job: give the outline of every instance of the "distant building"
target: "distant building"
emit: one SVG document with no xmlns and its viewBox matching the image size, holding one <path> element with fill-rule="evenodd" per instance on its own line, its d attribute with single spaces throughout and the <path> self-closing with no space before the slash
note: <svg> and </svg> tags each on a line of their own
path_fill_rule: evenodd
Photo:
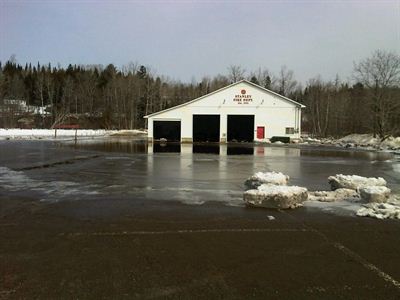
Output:
<svg viewBox="0 0 400 300">
<path fill-rule="evenodd" d="M 299 138 L 301 129 L 301 109 L 306 106 L 246 80 L 242 80 L 201 97 L 177 106 L 145 116 L 148 121 L 148 141 L 164 139 L 169 141 L 188 142 L 216 142 L 249 141 L 259 141 L 276 136 L 280 137 Z"/>
<path fill-rule="evenodd" d="M 20 115 L 28 113 L 33 114 L 45 116 L 46 115 L 50 115 L 49 109 L 50 105 L 45 106 L 41 106 L 27 105 L 27 104 L 25 100 L 13 99 L 4 99 L 3 101 L 3 105 L 0 105 L 0 112 L 6 113 L 10 113 L 14 115 Z"/>
</svg>

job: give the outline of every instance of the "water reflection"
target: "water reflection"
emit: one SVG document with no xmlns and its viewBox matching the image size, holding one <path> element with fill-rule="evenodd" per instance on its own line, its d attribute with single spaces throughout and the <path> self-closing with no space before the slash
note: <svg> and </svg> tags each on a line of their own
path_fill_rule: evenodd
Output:
<svg viewBox="0 0 400 300">
<path fill-rule="evenodd" d="M 363 151 L 343 149 L 315 147 L 304 147 L 300 146 L 290 147 L 278 147 L 261 145 L 241 144 L 196 143 L 192 144 L 168 143 L 148 143 L 143 140 L 136 140 L 120 138 L 113 138 L 109 139 L 102 139 L 82 140 L 75 144 L 69 145 L 77 149 L 85 149 L 95 151 L 115 152 L 126 153 L 170 153 L 191 154 L 211 154 L 223 156 L 239 155 L 262 156 L 300 156 L 312 159 L 316 157 L 325 158 L 357 159 L 375 161 L 385 161 L 393 158 L 393 154 L 385 152 Z"/>
<path fill-rule="evenodd" d="M 69 144 L 76 149 L 83 149 L 95 151 L 115 152 L 128 153 L 147 153 L 147 143 L 144 141 L 134 141 L 126 139 L 122 139 L 118 139 L 100 140 L 99 139 L 87 140 L 78 141 L 77 143 Z"/>
<path fill-rule="evenodd" d="M 220 153 L 220 148 L 219 144 L 193 144 L 192 149 L 192 153 L 196 153 L 211 154 L 215 154 L 219 155 Z"/>
<path fill-rule="evenodd" d="M 178 143 L 154 143 L 154 146 L 153 144 L 151 148 L 150 145 L 149 145 L 148 149 L 155 153 L 180 153 L 181 151 L 181 145 Z"/>
<path fill-rule="evenodd" d="M 314 156 L 325 157 L 336 157 L 347 158 L 362 159 L 382 161 L 387 160 L 393 157 L 392 153 L 383 152 L 352 150 L 347 150 L 338 148 L 340 149 L 301 149 L 301 156 L 309 156 L 316 157 Z"/>
<path fill-rule="evenodd" d="M 228 146 L 227 149 L 227 155 L 253 155 L 254 153 L 254 147 L 248 147 L 232 146 Z"/>
<path fill-rule="evenodd" d="M 190 144 L 168 143 L 163 144 L 157 143 L 149 144 L 147 151 L 149 153 L 167 153 L 196 154 L 204 154 L 227 155 L 254 155 L 256 148 L 252 145 L 248 145 L 244 146 L 240 145 L 231 145 L 209 144 Z M 258 151 L 257 154 L 265 155 L 265 151 Z"/>
<path fill-rule="evenodd" d="M 88 156 L 87 150 L 103 151 L 97 158 L 29 172 L 29 176 L 39 181 L 78 182 L 82 184 L 76 186 L 85 194 L 88 187 L 92 187 L 89 192 L 95 192 L 94 197 L 116 198 L 127 197 L 131 199 L 176 200 L 196 205 L 205 201 L 218 201 L 233 204 L 242 204 L 243 181 L 257 171 L 279 171 L 290 176 L 290 184 L 304 186 L 312 190 L 329 189 L 328 176 L 341 173 L 365 176 L 384 177 L 393 192 L 400 191 L 399 162 L 393 154 L 346 150 L 321 147 L 236 144 L 181 144 L 177 143 L 157 144 L 148 144 L 144 141 L 135 141 L 119 138 L 117 139 L 95 139 L 77 142 L 76 148 L 86 151 L 75 151 L 74 145 L 70 144 L 70 148 L 65 149 L 65 143 L 59 145 L 64 148 L 52 147 L 52 143 L 36 143 L 23 142 L 16 147 L 14 143 L 0 145 L 0 160 L 2 156 L 14 157 L 14 162 L 30 158 L 31 163 L 46 159 L 59 160 L 60 154 L 73 157 L 77 155 Z M 35 156 L 27 156 L 32 152 L 31 147 L 37 147 Z M 77 194 L 77 199 L 88 197 L 86 194 L 81 197 Z M 30 147 L 21 148 L 24 143 Z"/>
</svg>

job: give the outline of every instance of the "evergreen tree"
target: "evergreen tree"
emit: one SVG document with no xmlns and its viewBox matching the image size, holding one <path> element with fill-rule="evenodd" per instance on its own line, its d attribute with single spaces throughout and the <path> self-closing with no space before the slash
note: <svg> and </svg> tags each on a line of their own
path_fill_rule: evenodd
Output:
<svg viewBox="0 0 400 300">
<path fill-rule="evenodd" d="M 258 85 L 260 84 L 256 76 L 253 75 L 250 80 L 250 82 L 251 82 Z"/>
</svg>

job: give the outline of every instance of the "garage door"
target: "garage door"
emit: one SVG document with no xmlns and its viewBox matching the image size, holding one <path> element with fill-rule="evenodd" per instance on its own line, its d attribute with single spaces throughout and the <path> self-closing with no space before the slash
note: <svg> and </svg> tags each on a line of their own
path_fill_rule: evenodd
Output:
<svg viewBox="0 0 400 300">
<path fill-rule="evenodd" d="M 154 121 L 153 126 L 153 136 L 154 140 L 166 139 L 167 141 L 174 142 L 180 142 L 181 140 L 181 122 L 179 121 Z"/>
<path fill-rule="evenodd" d="M 254 141 L 254 115 L 228 115 L 228 133 L 227 137 L 229 142 L 250 142 Z"/>
<path fill-rule="evenodd" d="M 220 115 L 193 115 L 193 142 L 219 142 L 220 130 Z"/>
</svg>

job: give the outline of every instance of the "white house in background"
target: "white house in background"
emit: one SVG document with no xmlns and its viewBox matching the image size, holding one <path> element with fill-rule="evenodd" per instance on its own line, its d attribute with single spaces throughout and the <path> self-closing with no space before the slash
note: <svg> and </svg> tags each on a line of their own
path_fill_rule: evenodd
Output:
<svg viewBox="0 0 400 300">
<path fill-rule="evenodd" d="M 241 80 L 211 93 L 177 106 L 145 116 L 148 121 L 148 140 L 152 141 L 164 138 L 169 141 L 192 142 L 219 142 L 223 143 L 234 141 L 259 141 L 276 136 L 280 137 L 299 138 L 301 127 L 301 109 L 306 106 L 246 80 Z"/>
<path fill-rule="evenodd" d="M 50 115 L 49 109 L 50 105 L 45 106 L 41 106 L 27 105 L 27 104 L 26 100 L 12 99 L 4 99 L 3 101 L 3 105 L 0 105 L 0 111 L 3 112 L 8 112 L 16 114 L 22 114 L 26 113 L 37 114 L 44 116 L 45 115 Z"/>
</svg>

